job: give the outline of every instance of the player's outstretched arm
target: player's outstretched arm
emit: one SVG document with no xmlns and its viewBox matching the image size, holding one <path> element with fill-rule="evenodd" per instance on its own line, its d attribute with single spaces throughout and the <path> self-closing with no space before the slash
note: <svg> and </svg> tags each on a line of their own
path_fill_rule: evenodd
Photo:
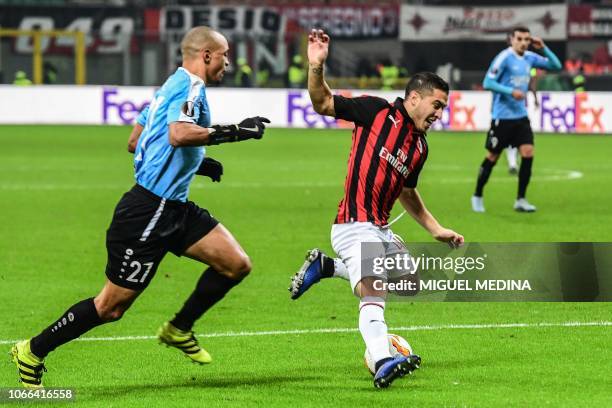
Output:
<svg viewBox="0 0 612 408">
<path fill-rule="evenodd" d="M 548 70 L 553 71 L 562 70 L 562 65 L 560 61 L 553 51 L 545 45 L 544 41 L 539 37 L 532 37 L 532 41 L 531 44 L 534 49 L 543 51 L 545 58 L 539 57 L 534 62 L 534 66 Z"/>
<path fill-rule="evenodd" d="M 187 146 L 200 146 L 208 144 L 210 137 L 211 128 L 203 128 L 196 124 L 189 122 L 173 122 L 169 124 L 169 141 L 171 145 L 176 147 Z"/>
<path fill-rule="evenodd" d="M 308 75 L 308 91 L 315 111 L 320 114 L 330 116 L 335 116 L 333 96 L 330 88 L 324 79 L 324 64 L 329 52 L 329 47 L 330 37 L 321 30 L 313 29 L 308 37 L 308 60 L 309 64 Z"/>
<path fill-rule="evenodd" d="M 209 128 L 204 128 L 189 122 L 172 122 L 169 126 L 169 140 L 170 144 L 176 147 L 187 146 L 192 146 L 215 145 L 223 143 L 236 142 L 251 139 L 262 139 L 265 129 L 265 124 L 270 122 L 268 118 L 258 116 L 245 119 L 238 124 L 228 125 L 215 125 Z"/>
<path fill-rule="evenodd" d="M 452 230 L 442 227 L 432 214 L 426 208 L 418 192 L 415 188 L 404 188 L 399 198 L 401 204 L 412 217 L 437 240 L 448 243 L 451 247 L 455 248 L 463 244 L 464 237 Z"/>
</svg>

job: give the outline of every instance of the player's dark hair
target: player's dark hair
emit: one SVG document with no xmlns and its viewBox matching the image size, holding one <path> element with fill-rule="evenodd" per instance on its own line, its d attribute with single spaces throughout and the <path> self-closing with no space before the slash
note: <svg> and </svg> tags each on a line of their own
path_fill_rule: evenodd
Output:
<svg viewBox="0 0 612 408">
<path fill-rule="evenodd" d="M 420 93 L 432 93 L 434 89 L 438 89 L 448 94 L 449 92 L 449 86 L 447 82 L 435 73 L 429 72 L 420 72 L 413 75 L 408 82 L 405 91 L 405 98 L 409 95 L 412 90 L 416 91 Z"/>
<path fill-rule="evenodd" d="M 530 32 L 529 28 L 525 26 L 520 25 L 512 28 L 510 32 L 508 33 L 509 37 L 513 37 L 516 32 L 529 33 L 531 33 Z"/>
</svg>

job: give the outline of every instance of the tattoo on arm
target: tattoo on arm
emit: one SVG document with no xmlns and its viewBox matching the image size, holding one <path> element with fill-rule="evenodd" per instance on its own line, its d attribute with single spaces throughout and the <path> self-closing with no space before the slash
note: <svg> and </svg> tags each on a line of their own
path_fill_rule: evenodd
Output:
<svg viewBox="0 0 612 408">
<path fill-rule="evenodd" d="M 322 75 L 323 71 L 323 67 L 321 66 L 315 66 L 311 68 L 312 73 L 316 75 Z"/>
</svg>

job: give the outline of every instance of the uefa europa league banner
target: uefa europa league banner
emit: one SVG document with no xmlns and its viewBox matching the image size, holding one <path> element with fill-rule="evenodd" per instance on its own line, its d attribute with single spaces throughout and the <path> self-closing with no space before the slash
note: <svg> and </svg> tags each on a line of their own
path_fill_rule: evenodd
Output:
<svg viewBox="0 0 612 408">
<path fill-rule="evenodd" d="M 415 6 L 406 4 L 401 6 L 400 19 L 400 39 L 404 41 L 462 41 L 466 40 L 481 41 L 503 41 L 511 28 L 517 25 L 525 25 L 530 28 L 533 34 L 541 37 L 545 40 L 565 40 L 567 36 L 566 26 L 567 22 L 567 7 L 563 4 L 556 4 L 532 6 L 491 6 L 481 7 L 477 6 L 455 7 Z"/>
</svg>

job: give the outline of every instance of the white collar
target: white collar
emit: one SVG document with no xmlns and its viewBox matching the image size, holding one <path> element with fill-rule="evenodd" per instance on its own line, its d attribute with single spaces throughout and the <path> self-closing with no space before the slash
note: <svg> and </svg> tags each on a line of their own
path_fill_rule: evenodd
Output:
<svg viewBox="0 0 612 408">
<path fill-rule="evenodd" d="M 204 84 L 204 83 L 203 79 L 196 75 L 191 73 L 187 69 L 183 67 L 179 67 L 178 70 L 182 70 L 186 73 L 187 73 L 191 80 L 191 82 L 195 82 L 197 84 Z"/>
<path fill-rule="evenodd" d="M 510 47 L 508 47 L 509 49 L 517 58 L 522 59 L 525 57 L 525 54 L 521 55 L 518 54 L 512 47 L 511 45 Z M 525 52 L 527 52 L 526 50 Z"/>
</svg>

